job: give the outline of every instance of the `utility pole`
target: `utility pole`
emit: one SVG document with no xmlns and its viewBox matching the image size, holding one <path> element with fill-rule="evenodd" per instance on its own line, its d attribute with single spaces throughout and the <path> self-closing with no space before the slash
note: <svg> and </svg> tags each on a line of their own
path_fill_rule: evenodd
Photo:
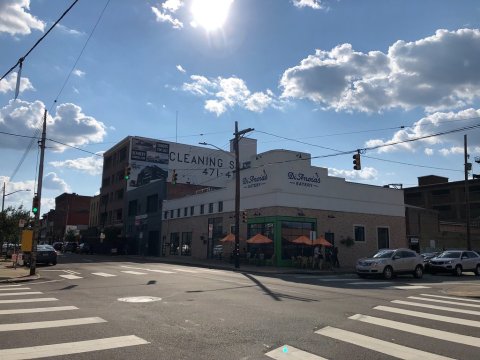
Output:
<svg viewBox="0 0 480 360">
<path fill-rule="evenodd" d="M 37 188 L 38 206 L 38 210 L 35 214 L 34 221 L 34 234 L 32 243 L 32 247 L 30 263 L 30 276 L 35 275 L 36 271 L 36 265 L 37 247 L 38 239 L 40 231 L 40 222 L 39 220 L 41 208 L 41 199 L 43 176 L 44 161 L 44 157 L 46 138 L 46 130 L 47 110 L 45 109 L 44 115 L 42 135 L 40 143 L 40 158 L 39 167 Z"/>
<path fill-rule="evenodd" d="M 235 251 L 234 255 L 235 259 L 235 268 L 240 268 L 240 248 L 239 244 L 240 232 L 239 228 L 240 224 L 240 170 L 239 141 L 242 135 L 243 135 L 254 130 L 253 128 L 249 128 L 238 132 L 238 123 L 239 122 L 235 121 L 234 145 L 235 155 L 235 173 L 236 177 L 235 192 Z"/>
<path fill-rule="evenodd" d="M 5 188 L 6 184 L 4 180 L 3 187 L 2 203 L 2 214 L 4 210 L 5 194 Z"/>
<path fill-rule="evenodd" d="M 469 162 L 468 164 L 467 143 L 467 136 L 465 133 L 464 138 L 464 158 L 465 164 L 464 168 L 465 182 L 465 189 L 466 219 L 466 231 L 467 249 L 471 251 L 471 243 L 470 222 L 470 214 L 469 193 L 468 176 L 468 172 L 471 168 L 471 164 Z"/>
</svg>

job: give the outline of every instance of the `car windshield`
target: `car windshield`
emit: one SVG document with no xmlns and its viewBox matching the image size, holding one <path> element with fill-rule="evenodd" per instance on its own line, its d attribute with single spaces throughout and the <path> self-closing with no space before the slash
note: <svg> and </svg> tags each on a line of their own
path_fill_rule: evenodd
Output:
<svg viewBox="0 0 480 360">
<path fill-rule="evenodd" d="M 38 245 L 37 248 L 38 251 L 54 251 L 54 248 L 52 246 L 48 245 Z"/>
<path fill-rule="evenodd" d="M 446 251 L 444 252 L 437 257 L 439 258 L 459 258 L 461 255 L 461 251 Z"/>
<path fill-rule="evenodd" d="M 394 251 L 392 250 L 390 251 L 381 251 L 377 253 L 372 257 L 374 258 L 389 258 L 393 255 Z"/>
</svg>

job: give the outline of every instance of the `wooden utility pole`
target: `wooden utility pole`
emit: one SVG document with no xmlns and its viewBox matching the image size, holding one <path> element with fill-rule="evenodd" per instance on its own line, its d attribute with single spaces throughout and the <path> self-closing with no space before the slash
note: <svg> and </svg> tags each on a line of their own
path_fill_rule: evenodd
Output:
<svg viewBox="0 0 480 360">
<path fill-rule="evenodd" d="M 43 177 L 44 161 L 44 157 L 46 138 L 46 129 L 47 111 L 45 108 L 43 124 L 42 135 L 40 142 L 40 157 L 38 177 L 37 188 L 36 196 L 38 200 L 38 207 L 36 212 L 34 215 L 34 234 L 32 244 L 30 264 L 30 275 L 35 275 L 36 271 L 36 266 L 37 248 L 38 240 L 40 232 L 40 223 L 41 201 L 42 189 Z"/>
</svg>

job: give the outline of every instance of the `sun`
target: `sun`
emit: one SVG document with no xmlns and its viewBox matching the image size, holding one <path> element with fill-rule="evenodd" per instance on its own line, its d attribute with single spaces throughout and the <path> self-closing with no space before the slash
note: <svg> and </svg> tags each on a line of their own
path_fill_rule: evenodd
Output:
<svg viewBox="0 0 480 360">
<path fill-rule="evenodd" d="M 218 29 L 222 27 L 227 20 L 231 4 L 233 3 L 233 0 L 193 0 L 191 7 L 191 11 L 193 16 L 193 20 L 192 25 L 197 27 L 197 25 L 202 27 L 208 31 L 213 31 Z"/>
</svg>

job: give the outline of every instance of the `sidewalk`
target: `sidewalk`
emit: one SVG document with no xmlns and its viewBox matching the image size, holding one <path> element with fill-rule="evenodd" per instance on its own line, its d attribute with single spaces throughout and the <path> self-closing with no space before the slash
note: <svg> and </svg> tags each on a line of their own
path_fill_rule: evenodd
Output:
<svg viewBox="0 0 480 360">
<path fill-rule="evenodd" d="M 22 266 L 18 266 L 15 268 L 13 268 L 11 259 L 7 259 L 6 262 L 3 257 L 0 261 L 0 283 L 6 283 L 28 281 L 38 279 L 40 275 L 29 276 L 30 269 L 26 267 Z"/>
<path fill-rule="evenodd" d="M 268 274 L 272 275 L 279 274 L 294 274 L 317 275 L 328 275 L 351 274 L 355 274 L 355 269 L 351 268 L 335 268 L 331 270 L 306 269 L 290 267 L 280 267 L 263 265 L 259 266 L 250 264 L 240 263 L 240 267 L 236 270 L 234 263 L 231 263 L 225 260 L 213 259 L 198 259 L 174 257 L 154 257 L 135 255 L 127 255 L 123 257 L 138 261 L 144 261 L 182 265 L 188 265 L 215 269 L 236 271 L 240 272 L 262 274 Z"/>
<path fill-rule="evenodd" d="M 461 285 L 445 289 L 445 293 L 449 295 L 463 297 L 480 298 L 480 285 Z"/>
</svg>

